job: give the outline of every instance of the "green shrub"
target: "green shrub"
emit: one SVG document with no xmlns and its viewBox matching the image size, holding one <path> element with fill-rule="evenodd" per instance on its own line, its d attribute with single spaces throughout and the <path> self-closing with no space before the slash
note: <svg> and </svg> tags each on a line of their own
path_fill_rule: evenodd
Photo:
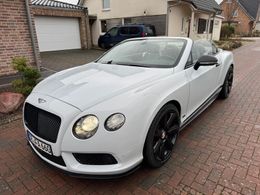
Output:
<svg viewBox="0 0 260 195">
<path fill-rule="evenodd" d="M 28 96 L 31 92 L 34 87 L 37 83 L 37 81 L 40 77 L 41 76 L 38 70 L 35 69 L 29 66 L 28 66 L 26 58 L 22 57 L 16 57 L 18 58 L 13 58 L 12 63 L 14 69 L 18 71 L 21 75 L 21 79 L 14 80 L 12 83 L 12 85 L 15 91 L 19 93 L 21 93 L 26 96 Z"/>
<path fill-rule="evenodd" d="M 221 38 L 223 39 L 227 39 L 231 37 L 233 34 L 234 36 L 235 30 L 234 26 L 228 25 L 223 25 L 221 29 Z"/>
<path fill-rule="evenodd" d="M 217 47 L 219 47 L 225 50 L 233 50 L 242 46 L 242 42 L 238 40 L 226 40 L 224 41 L 219 41 L 215 43 L 219 46 Z"/>
</svg>

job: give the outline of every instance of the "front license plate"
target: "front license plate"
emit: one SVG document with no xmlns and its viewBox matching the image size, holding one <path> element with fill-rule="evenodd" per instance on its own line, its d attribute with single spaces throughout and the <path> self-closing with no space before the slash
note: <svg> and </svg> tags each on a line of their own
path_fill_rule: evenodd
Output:
<svg viewBox="0 0 260 195">
<path fill-rule="evenodd" d="M 28 140 L 36 147 L 44 152 L 49 153 L 47 154 L 52 155 L 52 150 L 50 145 L 43 142 L 34 137 L 28 130 L 27 132 Z"/>
</svg>

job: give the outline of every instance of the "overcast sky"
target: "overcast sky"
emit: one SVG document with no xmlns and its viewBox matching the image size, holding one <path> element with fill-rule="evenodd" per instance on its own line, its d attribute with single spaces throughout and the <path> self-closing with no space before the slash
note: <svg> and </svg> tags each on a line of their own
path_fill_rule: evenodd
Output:
<svg viewBox="0 0 260 195">
<path fill-rule="evenodd" d="M 78 0 L 58 0 L 60 1 L 74 4 L 77 4 Z M 223 0 L 215 0 L 219 3 Z"/>
</svg>

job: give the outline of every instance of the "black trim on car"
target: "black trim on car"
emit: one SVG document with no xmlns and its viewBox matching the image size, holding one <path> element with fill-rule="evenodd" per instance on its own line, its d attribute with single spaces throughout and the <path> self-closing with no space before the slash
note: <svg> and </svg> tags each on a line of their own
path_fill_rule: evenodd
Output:
<svg viewBox="0 0 260 195">
<path fill-rule="evenodd" d="M 28 141 L 27 142 L 29 146 L 33 152 L 34 153 L 35 153 L 37 157 L 49 167 L 60 171 L 67 175 L 71 176 L 72 177 L 86 179 L 93 179 L 102 180 L 117 179 L 128 176 L 132 174 L 138 170 L 142 165 L 143 164 L 142 162 L 133 168 L 126 172 L 118 174 L 108 175 L 96 175 L 84 174 L 74 173 L 64 170 L 53 165 L 49 163 L 43 159 L 37 154 Z"/>
<path fill-rule="evenodd" d="M 191 114 L 183 123 L 180 128 L 180 130 L 182 130 L 191 122 L 206 109 L 209 105 L 213 103 L 213 102 L 218 96 L 218 95 L 220 92 L 222 88 L 222 86 L 220 86 L 206 101 Z"/>
<path fill-rule="evenodd" d="M 41 150 L 34 146 L 32 146 L 28 141 L 28 144 L 34 153 L 38 156 L 38 154 L 33 150 L 35 149 L 40 155 L 54 163 L 55 163 L 61 166 L 66 167 L 66 165 L 62 157 L 60 156 L 58 156 L 50 155 Z"/>
</svg>

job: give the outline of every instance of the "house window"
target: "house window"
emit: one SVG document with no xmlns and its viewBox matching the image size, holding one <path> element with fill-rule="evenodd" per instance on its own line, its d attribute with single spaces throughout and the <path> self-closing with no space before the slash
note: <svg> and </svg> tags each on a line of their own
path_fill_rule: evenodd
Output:
<svg viewBox="0 0 260 195">
<path fill-rule="evenodd" d="M 233 13 L 233 17 L 238 17 L 238 9 L 236 9 Z"/>
<path fill-rule="evenodd" d="M 124 18 L 124 23 L 127 24 L 131 24 L 132 22 L 132 18 Z"/>
<path fill-rule="evenodd" d="M 103 10 L 107 10 L 110 9 L 110 0 L 102 0 L 103 2 Z"/>
<path fill-rule="evenodd" d="M 207 24 L 207 20 L 205 19 L 201 19 L 201 17 L 198 21 L 198 34 L 204 34 L 206 30 Z"/>
<path fill-rule="evenodd" d="M 212 34 L 213 33 L 214 21 L 212 19 L 210 22 L 210 29 L 209 33 Z"/>
<path fill-rule="evenodd" d="M 107 32 L 107 24 L 106 20 L 101 20 L 101 32 L 103 33 Z"/>
</svg>

